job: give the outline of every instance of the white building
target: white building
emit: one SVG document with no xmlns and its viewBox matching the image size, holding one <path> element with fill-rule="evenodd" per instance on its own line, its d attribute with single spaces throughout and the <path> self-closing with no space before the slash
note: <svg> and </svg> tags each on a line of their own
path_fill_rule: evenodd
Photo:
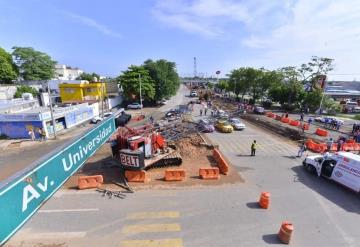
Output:
<svg viewBox="0 0 360 247">
<path fill-rule="evenodd" d="M 76 67 L 72 67 L 60 64 L 56 64 L 55 67 L 55 69 L 56 79 L 65 80 L 74 80 L 84 72 L 84 71 Z"/>
</svg>

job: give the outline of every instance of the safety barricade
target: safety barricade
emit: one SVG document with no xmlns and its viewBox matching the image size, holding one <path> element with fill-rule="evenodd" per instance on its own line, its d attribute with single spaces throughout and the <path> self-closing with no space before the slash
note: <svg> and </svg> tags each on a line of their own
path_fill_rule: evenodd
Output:
<svg viewBox="0 0 360 247">
<path fill-rule="evenodd" d="M 354 139 L 349 139 L 344 142 L 346 143 L 354 143 L 352 144 L 356 143 Z"/>
<path fill-rule="evenodd" d="M 321 143 L 319 144 L 312 141 L 312 139 L 308 139 L 305 143 L 306 148 L 314 152 L 322 153 L 326 151 L 327 149 L 327 145 L 325 143 Z"/>
<path fill-rule="evenodd" d="M 290 121 L 290 119 L 288 118 L 283 118 L 285 117 L 281 118 L 281 122 L 285 123 L 289 123 Z"/>
<path fill-rule="evenodd" d="M 266 115 L 267 117 L 274 118 L 275 114 L 271 112 L 267 112 Z"/>
<path fill-rule="evenodd" d="M 148 181 L 149 181 L 149 179 L 147 175 L 146 171 L 142 170 L 135 171 L 127 170 L 125 172 L 125 176 L 128 182 L 137 182 L 144 183 Z"/>
<path fill-rule="evenodd" d="M 93 176 L 80 176 L 78 179 L 78 189 L 82 190 L 83 189 L 97 188 L 101 186 L 103 182 L 103 176 L 101 175 L 95 175 Z"/>
<path fill-rule="evenodd" d="M 260 196 L 259 203 L 260 207 L 265 209 L 269 209 L 268 208 L 270 204 L 270 193 L 268 192 L 262 192 Z"/>
<path fill-rule="evenodd" d="M 281 242 L 285 244 L 289 244 L 292 236 L 293 230 L 294 232 L 294 227 L 292 223 L 288 222 L 284 221 L 286 222 L 282 222 L 278 235 L 279 238 Z"/>
<path fill-rule="evenodd" d="M 328 131 L 324 130 L 320 128 L 317 128 L 315 132 L 316 135 L 317 133 L 317 135 L 325 137 L 328 136 Z"/>
<path fill-rule="evenodd" d="M 354 151 L 360 151 L 360 143 L 354 143 Z"/>
<path fill-rule="evenodd" d="M 275 119 L 279 121 L 283 118 L 279 115 L 275 115 Z"/>
<path fill-rule="evenodd" d="M 356 143 L 343 143 L 342 147 L 342 151 L 355 151 L 355 146 L 358 146 L 354 144 Z"/>
<path fill-rule="evenodd" d="M 295 120 L 291 120 L 289 123 L 289 125 L 293 126 L 297 126 L 296 127 L 300 125 L 300 122 Z"/>
<path fill-rule="evenodd" d="M 227 175 L 229 171 L 229 166 L 224 158 L 218 149 L 214 149 L 213 152 L 213 156 L 218 166 L 221 173 L 225 175 Z"/>
<path fill-rule="evenodd" d="M 212 168 L 200 168 L 199 171 L 199 177 L 202 179 L 207 179 L 205 180 L 212 179 L 219 179 L 220 177 L 219 172 L 219 168 L 215 167 L 210 167 Z"/>
<path fill-rule="evenodd" d="M 185 170 L 181 169 L 166 169 L 165 171 L 165 175 L 164 177 L 165 181 L 183 181 L 185 178 Z"/>
</svg>

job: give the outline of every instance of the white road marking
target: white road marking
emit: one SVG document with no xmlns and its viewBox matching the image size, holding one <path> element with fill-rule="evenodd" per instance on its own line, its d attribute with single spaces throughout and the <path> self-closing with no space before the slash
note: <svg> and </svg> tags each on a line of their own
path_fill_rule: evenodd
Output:
<svg viewBox="0 0 360 247">
<path fill-rule="evenodd" d="M 46 209 L 43 210 L 39 210 L 38 213 L 53 213 L 70 212 L 86 212 L 95 211 L 99 211 L 99 208 L 90 208 L 86 209 L 86 208 L 84 209 L 50 209 L 46 210 Z"/>
</svg>

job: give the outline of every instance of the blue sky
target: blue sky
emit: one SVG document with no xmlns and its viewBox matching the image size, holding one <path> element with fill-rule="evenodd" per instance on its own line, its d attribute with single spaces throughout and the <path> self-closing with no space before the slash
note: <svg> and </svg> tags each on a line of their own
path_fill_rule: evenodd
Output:
<svg viewBox="0 0 360 247">
<path fill-rule="evenodd" d="M 325 56 L 335 59 L 336 70 L 332 72 L 330 79 L 360 80 L 360 4 L 358 0 L 231 0 L 106 0 L 99 1 L 69 0 L 0 0 L 0 46 L 11 52 L 12 46 L 30 46 L 47 53 L 60 63 L 79 67 L 88 72 L 97 72 L 103 75 L 115 76 L 132 64 L 140 64 L 148 58 L 157 59 L 163 58 L 176 62 L 180 75 L 193 75 L 193 57 L 197 57 L 197 70 L 199 74 L 214 75 L 216 70 L 221 70 L 223 75 L 235 68 L 242 66 L 264 67 L 270 69 L 291 65 L 295 66 L 308 61 L 312 55 Z"/>
</svg>

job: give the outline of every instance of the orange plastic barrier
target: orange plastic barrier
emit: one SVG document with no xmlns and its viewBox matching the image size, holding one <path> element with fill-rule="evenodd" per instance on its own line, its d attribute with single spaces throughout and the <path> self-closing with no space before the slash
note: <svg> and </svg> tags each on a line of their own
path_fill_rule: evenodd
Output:
<svg viewBox="0 0 360 247">
<path fill-rule="evenodd" d="M 282 222 L 278 235 L 278 236 L 282 243 L 289 244 L 291 239 L 292 234 L 294 230 L 294 227 L 292 223 L 288 222 L 284 221 L 286 222 Z"/>
<path fill-rule="evenodd" d="M 355 151 L 355 147 L 357 148 L 358 145 L 355 145 L 355 143 L 343 143 L 342 148 L 343 151 Z"/>
<path fill-rule="evenodd" d="M 360 143 L 354 143 L 354 151 L 360 151 Z"/>
<path fill-rule="evenodd" d="M 275 114 L 271 112 L 267 112 L 266 115 L 267 117 L 274 118 Z"/>
<path fill-rule="evenodd" d="M 288 118 L 281 118 L 281 122 L 285 123 L 289 123 L 290 121 L 290 119 Z"/>
<path fill-rule="evenodd" d="M 288 123 L 292 126 L 296 126 L 296 127 L 300 125 L 300 122 L 295 120 L 292 120 Z"/>
<path fill-rule="evenodd" d="M 279 115 L 275 115 L 275 119 L 279 121 L 283 118 Z"/>
<path fill-rule="evenodd" d="M 325 137 L 328 136 L 328 131 L 318 128 L 317 128 L 315 132 L 316 135 L 317 133 L 317 135 Z"/>
<path fill-rule="evenodd" d="M 352 144 L 356 143 L 354 139 L 348 139 L 348 141 L 347 139 L 345 143 L 354 143 Z"/>
<path fill-rule="evenodd" d="M 219 179 L 220 177 L 219 172 L 219 168 L 215 167 L 210 167 L 212 168 L 200 168 L 199 171 L 199 175 L 201 179 Z"/>
<path fill-rule="evenodd" d="M 101 175 L 95 175 L 93 176 L 80 176 L 78 179 L 78 189 L 83 190 L 81 189 L 97 188 L 101 186 L 103 182 L 103 176 Z"/>
<path fill-rule="evenodd" d="M 213 156 L 215 160 L 218 165 L 219 169 L 222 174 L 227 175 L 229 170 L 229 166 L 226 161 L 221 154 L 219 150 L 215 149 L 213 151 Z"/>
<path fill-rule="evenodd" d="M 185 170 L 181 169 L 166 169 L 165 172 L 165 181 L 183 181 L 185 178 Z"/>
<path fill-rule="evenodd" d="M 326 151 L 327 149 L 327 145 L 325 143 L 321 143 L 319 144 L 312 141 L 312 139 L 308 139 L 305 143 L 307 149 L 311 150 L 315 152 L 322 153 Z"/>
<path fill-rule="evenodd" d="M 269 209 L 268 208 L 270 204 L 270 193 L 268 192 L 262 192 L 260 196 L 259 203 L 260 207 L 265 209 Z"/>
<path fill-rule="evenodd" d="M 126 170 L 125 172 L 125 176 L 128 182 L 139 182 L 143 183 L 149 180 L 147 174 L 144 170 L 140 170 L 136 171 Z"/>
</svg>

